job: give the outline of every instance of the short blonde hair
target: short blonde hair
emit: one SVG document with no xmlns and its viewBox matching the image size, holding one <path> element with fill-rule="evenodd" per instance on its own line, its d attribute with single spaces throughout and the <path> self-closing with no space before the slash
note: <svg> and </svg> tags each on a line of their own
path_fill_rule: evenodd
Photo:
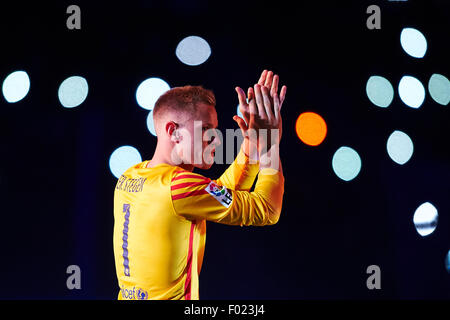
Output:
<svg viewBox="0 0 450 320">
<path fill-rule="evenodd" d="M 216 101 L 214 94 L 211 90 L 203 88 L 202 86 L 195 86 L 187 85 L 180 87 L 175 87 L 169 90 L 159 97 L 153 109 L 153 116 L 154 120 L 160 119 L 163 115 L 169 111 L 180 112 L 187 112 L 194 115 L 196 112 L 197 105 L 201 103 L 215 107 Z"/>
</svg>

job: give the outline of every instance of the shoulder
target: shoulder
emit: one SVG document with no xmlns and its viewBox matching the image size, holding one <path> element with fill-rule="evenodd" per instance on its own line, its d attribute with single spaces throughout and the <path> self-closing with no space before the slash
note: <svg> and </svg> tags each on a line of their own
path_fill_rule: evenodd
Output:
<svg viewBox="0 0 450 320">
<path fill-rule="evenodd" d="M 175 170 L 172 175 L 171 182 L 172 185 L 176 184 L 177 185 L 181 183 L 189 183 L 204 182 L 208 183 L 212 180 L 200 174 L 184 170 Z"/>
<path fill-rule="evenodd" d="M 206 189 L 211 184 L 212 180 L 200 174 L 195 173 L 188 171 L 179 171 L 174 173 L 171 180 L 171 186 L 170 188 L 172 196 L 172 200 L 191 198 L 191 196 L 197 196 L 206 195 L 207 193 Z"/>
</svg>

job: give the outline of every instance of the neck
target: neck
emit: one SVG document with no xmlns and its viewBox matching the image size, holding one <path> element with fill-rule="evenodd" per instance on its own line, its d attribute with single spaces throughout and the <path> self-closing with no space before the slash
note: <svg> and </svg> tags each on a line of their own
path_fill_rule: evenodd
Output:
<svg viewBox="0 0 450 320">
<path fill-rule="evenodd" d="M 157 144 L 157 146 L 153 156 L 149 163 L 147 164 L 147 168 L 150 168 L 163 163 L 168 164 L 173 166 L 177 166 L 182 168 L 185 170 L 192 172 L 194 168 L 195 167 L 191 164 L 184 164 L 186 163 L 177 164 L 173 161 L 171 156 L 172 150 L 171 148 L 163 147 L 162 148 L 160 144 Z M 170 151 L 166 151 L 169 150 L 170 148 Z"/>
</svg>

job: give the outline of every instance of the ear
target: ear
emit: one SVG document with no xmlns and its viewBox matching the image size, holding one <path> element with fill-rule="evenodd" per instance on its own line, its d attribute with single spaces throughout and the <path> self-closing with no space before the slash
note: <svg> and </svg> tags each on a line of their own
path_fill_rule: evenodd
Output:
<svg viewBox="0 0 450 320">
<path fill-rule="evenodd" d="M 180 138 L 179 135 L 179 133 L 177 129 L 177 125 L 175 122 L 171 121 L 167 123 L 166 122 L 165 130 L 166 132 L 169 136 L 171 141 L 178 143 Z"/>
</svg>

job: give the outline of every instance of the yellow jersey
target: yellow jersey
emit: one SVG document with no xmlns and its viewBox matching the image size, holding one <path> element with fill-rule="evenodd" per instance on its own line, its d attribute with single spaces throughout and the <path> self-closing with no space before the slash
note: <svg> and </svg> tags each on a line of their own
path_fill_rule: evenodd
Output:
<svg viewBox="0 0 450 320">
<path fill-rule="evenodd" d="M 113 242 L 116 271 L 119 287 L 118 299 L 169 299 L 194 300 L 199 299 L 199 275 L 203 259 L 206 235 L 206 220 L 231 225 L 267 225 L 276 223 L 280 214 L 284 187 L 284 178 L 281 172 L 268 169 L 259 170 L 259 164 L 250 164 L 249 159 L 241 149 L 234 161 L 219 179 L 214 180 L 169 164 L 160 164 L 147 169 L 148 160 L 133 166 L 124 172 L 118 180 L 114 192 L 114 231 Z M 257 174 L 258 178 L 254 191 L 250 192 Z"/>
</svg>

